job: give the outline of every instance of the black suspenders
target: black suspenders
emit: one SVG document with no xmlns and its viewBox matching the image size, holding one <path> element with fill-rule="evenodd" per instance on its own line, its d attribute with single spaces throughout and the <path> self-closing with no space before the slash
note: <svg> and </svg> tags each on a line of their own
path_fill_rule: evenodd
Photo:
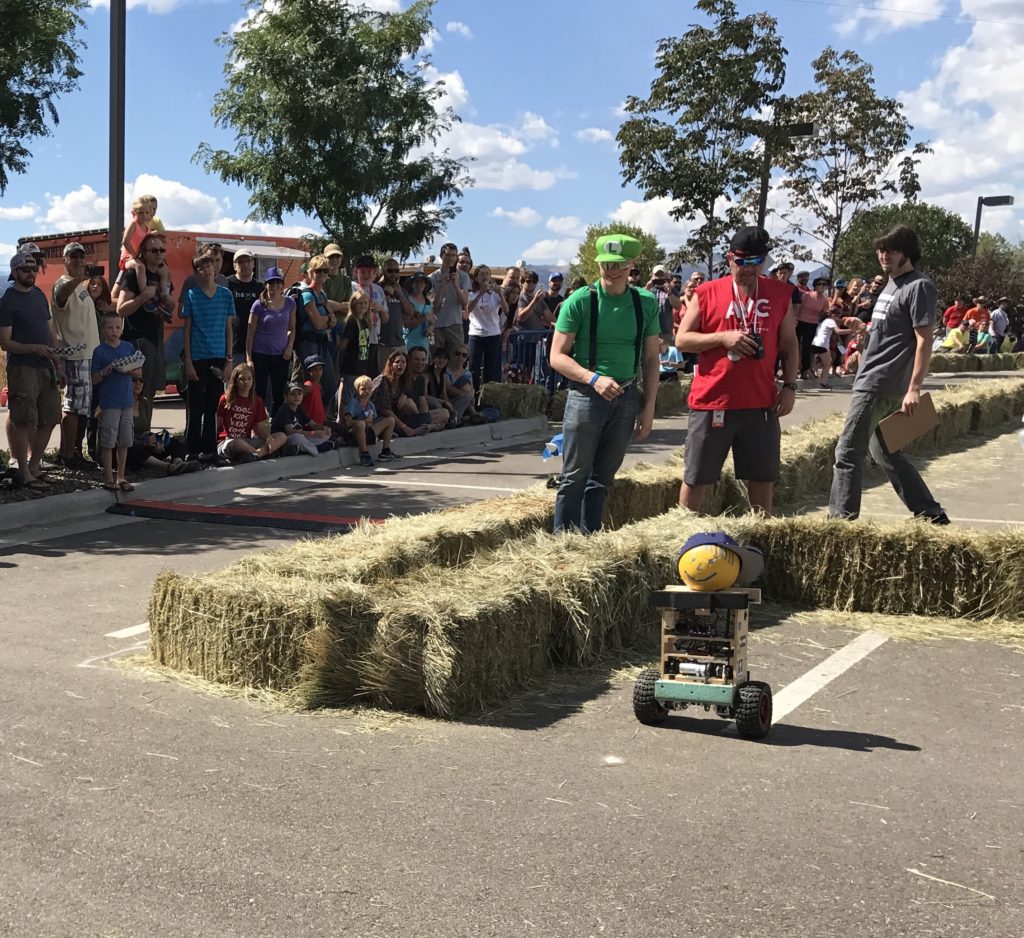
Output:
<svg viewBox="0 0 1024 938">
<path fill-rule="evenodd" d="M 590 294 L 589 362 L 588 369 L 594 372 L 597 359 L 598 300 L 596 289 L 592 284 L 589 288 Z M 636 329 L 634 365 L 634 375 L 639 371 L 644 335 L 644 320 L 640 297 L 636 288 L 628 287 L 633 302 L 636 324 Z"/>
</svg>

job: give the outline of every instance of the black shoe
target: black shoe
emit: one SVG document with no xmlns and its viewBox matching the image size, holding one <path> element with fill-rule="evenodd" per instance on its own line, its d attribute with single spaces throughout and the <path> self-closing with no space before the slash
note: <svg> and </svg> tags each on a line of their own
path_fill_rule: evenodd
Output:
<svg viewBox="0 0 1024 938">
<path fill-rule="evenodd" d="M 299 448 L 297 444 L 291 443 L 287 443 L 284 447 L 282 451 L 284 456 L 296 456 L 299 452 Z"/>
<path fill-rule="evenodd" d="M 921 519 L 927 521 L 932 524 L 941 526 L 950 525 L 951 521 L 945 512 L 942 512 L 937 515 L 925 515 L 923 514 L 915 516 Z"/>
</svg>

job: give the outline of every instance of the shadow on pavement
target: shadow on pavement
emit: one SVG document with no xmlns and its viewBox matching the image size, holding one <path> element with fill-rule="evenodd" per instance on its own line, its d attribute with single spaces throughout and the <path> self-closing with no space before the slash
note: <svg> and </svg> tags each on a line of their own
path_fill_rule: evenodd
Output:
<svg viewBox="0 0 1024 938">
<path fill-rule="evenodd" d="M 785 747 L 814 746 L 825 748 L 834 748 L 867 753 L 879 749 L 887 749 L 909 752 L 921 752 L 921 746 L 901 742 L 891 737 L 853 731 L 813 728 L 780 723 L 773 726 L 768 736 L 761 740 L 753 741 L 738 741 L 762 745 Z M 719 736 L 732 723 L 711 716 L 707 718 L 691 717 L 673 712 L 658 729 L 693 733 L 704 736 Z"/>
</svg>

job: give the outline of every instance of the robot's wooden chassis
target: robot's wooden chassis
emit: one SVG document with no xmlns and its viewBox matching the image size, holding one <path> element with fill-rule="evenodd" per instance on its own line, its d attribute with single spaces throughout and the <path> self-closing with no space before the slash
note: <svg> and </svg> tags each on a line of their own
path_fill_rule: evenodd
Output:
<svg viewBox="0 0 1024 938">
<path fill-rule="evenodd" d="M 640 675 L 634 688 L 634 712 L 641 723 L 656 724 L 662 722 L 669 711 L 699 704 L 709 711 L 713 707 L 721 717 L 736 720 L 738 733 L 747 738 L 762 738 L 771 727 L 772 698 L 769 684 L 750 680 L 747 664 L 748 651 L 749 605 L 761 601 L 760 589 L 744 588 L 716 591 L 696 591 L 684 586 L 671 585 L 652 595 L 652 604 L 661 611 L 660 667 L 658 671 L 648 669 Z"/>
</svg>

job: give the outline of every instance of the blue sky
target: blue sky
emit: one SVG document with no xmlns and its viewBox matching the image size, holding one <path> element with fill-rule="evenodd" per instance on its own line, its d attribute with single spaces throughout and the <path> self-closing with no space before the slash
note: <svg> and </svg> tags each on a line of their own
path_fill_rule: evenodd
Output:
<svg viewBox="0 0 1024 938">
<path fill-rule="evenodd" d="M 625 96 L 645 94 L 654 75 L 654 45 L 659 38 L 683 32 L 698 16 L 689 4 L 660 0 L 566 2 L 438 0 L 434 9 L 433 66 L 446 82 L 450 102 L 463 119 L 446 142 L 456 154 L 478 157 L 469 167 L 477 185 L 463 195 L 461 215 L 449 226 L 448 238 L 471 246 L 475 258 L 496 265 L 524 260 L 538 266 L 563 265 L 571 260 L 585 225 L 614 219 L 634 222 L 656 233 L 667 249 L 685 240 L 686 228 L 668 218 L 666 200 L 645 201 L 634 187 L 622 187 L 614 141 Z M 879 92 L 903 99 L 917 139 L 931 140 L 936 152 L 922 164 L 923 197 L 963 214 L 972 225 L 977 195 L 1013 193 L 1018 207 L 986 211 L 984 226 L 1019 241 L 1024 235 L 1024 56 L 1024 10 L 1018 0 L 870 0 L 829 3 L 816 0 L 738 0 L 742 13 L 768 8 L 777 18 L 788 56 L 788 90 L 799 91 L 808 86 L 811 62 L 826 44 L 853 48 L 874 65 Z M 246 222 L 247 193 L 206 174 L 190 160 L 200 140 L 230 147 L 231 139 L 213 126 L 209 108 L 223 77 L 224 50 L 213 41 L 245 16 L 240 0 L 129 0 L 126 176 L 132 192 L 156 192 L 167 227 L 195 227 L 227 233 L 277 231 L 298 235 L 311 227 L 298 217 L 282 228 Z M 61 120 L 52 137 L 33 141 L 30 172 L 13 178 L 0 204 L 0 264 L 5 264 L 19 236 L 106 226 L 108 9 L 105 0 L 96 0 L 88 13 L 81 88 L 57 101 Z M 374 8 L 396 8 L 404 0 L 371 0 Z"/>
</svg>

